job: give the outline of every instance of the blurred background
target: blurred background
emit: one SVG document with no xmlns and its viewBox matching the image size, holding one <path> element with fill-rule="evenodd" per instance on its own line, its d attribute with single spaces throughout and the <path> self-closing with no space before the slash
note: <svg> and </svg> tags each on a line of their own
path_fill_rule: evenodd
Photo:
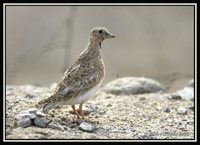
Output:
<svg viewBox="0 0 200 145">
<path fill-rule="evenodd" d="M 65 70 L 75 61 L 78 56 L 85 48 L 89 39 L 89 33 L 92 28 L 98 26 L 103 26 L 116 36 L 116 38 L 107 40 L 102 43 L 103 58 L 106 68 L 106 75 L 104 84 L 118 77 L 131 76 L 142 76 L 156 79 L 166 85 L 174 85 L 173 90 L 186 85 L 190 79 L 194 77 L 194 6 L 6 6 L 6 84 L 20 85 L 25 84 L 50 85 L 54 82 L 59 82 Z M 177 79 L 176 84 L 171 84 Z"/>
</svg>

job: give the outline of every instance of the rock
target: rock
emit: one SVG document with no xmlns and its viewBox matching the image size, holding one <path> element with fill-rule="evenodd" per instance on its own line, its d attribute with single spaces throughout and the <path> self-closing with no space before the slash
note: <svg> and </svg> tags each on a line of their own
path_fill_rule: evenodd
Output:
<svg viewBox="0 0 200 145">
<path fill-rule="evenodd" d="M 181 107 L 177 109 L 177 113 L 179 114 L 186 115 L 187 113 L 187 109 L 183 107 Z"/>
<path fill-rule="evenodd" d="M 85 122 L 83 122 L 79 125 L 79 129 L 80 129 L 87 132 L 93 132 L 94 130 L 94 126 L 92 126 L 92 125 Z"/>
<path fill-rule="evenodd" d="M 24 110 L 26 111 L 22 111 L 17 114 L 21 117 L 26 117 L 30 116 L 30 114 L 28 110 Z"/>
<path fill-rule="evenodd" d="M 167 113 L 169 113 L 171 111 L 169 107 L 166 107 L 163 111 Z"/>
<path fill-rule="evenodd" d="M 44 117 L 47 116 L 43 113 L 39 111 L 37 111 L 36 114 L 38 117 Z"/>
<path fill-rule="evenodd" d="M 39 127 L 44 128 L 48 127 L 47 126 L 47 123 L 45 119 L 44 118 L 36 117 L 34 120 L 34 124 Z"/>
<path fill-rule="evenodd" d="M 192 80 L 187 84 L 189 85 L 185 87 L 181 90 L 179 90 L 173 93 L 171 97 L 173 99 L 179 99 L 188 100 L 192 100 L 194 97 L 194 80 Z"/>
<path fill-rule="evenodd" d="M 36 108 L 29 108 L 28 110 L 31 114 L 35 114 L 37 110 Z"/>
<path fill-rule="evenodd" d="M 36 114 L 30 114 L 29 118 L 30 117 L 33 121 L 36 117 Z"/>
<path fill-rule="evenodd" d="M 17 123 L 17 125 L 24 128 L 28 127 L 32 125 L 32 122 L 30 118 L 22 118 L 24 119 L 20 119 Z"/>
<path fill-rule="evenodd" d="M 119 78 L 112 81 L 105 85 L 101 90 L 102 91 L 113 94 L 118 95 L 123 95 L 138 94 L 149 93 L 153 93 L 157 92 L 162 91 L 164 90 L 162 85 L 158 82 L 154 80 L 148 78 L 140 77 L 125 77 L 123 78 Z"/>
<path fill-rule="evenodd" d="M 46 117 L 44 116 L 46 115 L 41 112 L 37 111 L 37 109 L 35 108 L 29 108 L 28 110 L 22 111 L 19 113 L 20 118 L 21 117 L 19 121 L 18 122 L 18 126 L 25 127 L 31 126 L 31 125 L 35 124 L 35 125 L 43 128 L 47 126 L 47 124 L 46 120 L 41 117 Z"/>
</svg>

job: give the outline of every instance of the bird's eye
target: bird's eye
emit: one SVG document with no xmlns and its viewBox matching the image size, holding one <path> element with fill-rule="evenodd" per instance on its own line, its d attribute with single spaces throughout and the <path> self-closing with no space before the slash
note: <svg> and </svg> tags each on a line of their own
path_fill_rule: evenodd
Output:
<svg viewBox="0 0 200 145">
<path fill-rule="evenodd" d="M 99 29 L 99 33 L 102 33 L 104 31 L 100 30 Z"/>
</svg>

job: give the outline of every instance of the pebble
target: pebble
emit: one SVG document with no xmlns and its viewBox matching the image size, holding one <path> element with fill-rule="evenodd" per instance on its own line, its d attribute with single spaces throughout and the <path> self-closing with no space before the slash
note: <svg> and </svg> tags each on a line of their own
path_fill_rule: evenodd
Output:
<svg viewBox="0 0 200 145">
<path fill-rule="evenodd" d="M 35 119 L 36 117 L 36 115 L 34 114 L 30 114 L 30 116 L 28 116 L 32 119 Z"/>
<path fill-rule="evenodd" d="M 30 118 L 26 118 L 19 120 L 17 123 L 17 125 L 24 128 L 28 127 L 32 125 L 32 122 Z"/>
<path fill-rule="evenodd" d="M 167 113 L 169 113 L 171 111 L 169 107 L 166 107 L 163 111 Z"/>
<path fill-rule="evenodd" d="M 35 114 L 37 110 L 36 108 L 31 108 L 27 110 L 29 111 L 29 112 L 33 114 Z"/>
<path fill-rule="evenodd" d="M 92 125 L 85 122 L 83 122 L 79 125 L 79 129 L 80 129 L 87 132 L 93 132 L 94 130 L 94 126 L 92 126 Z"/>
<path fill-rule="evenodd" d="M 18 116 L 19 115 L 21 117 L 26 117 L 30 116 L 30 114 L 28 110 L 23 111 L 19 112 Z"/>
<path fill-rule="evenodd" d="M 38 111 L 37 110 L 36 115 L 40 117 L 45 117 L 46 115 L 44 113 Z"/>
<path fill-rule="evenodd" d="M 183 107 L 181 107 L 177 109 L 177 113 L 179 114 L 186 115 L 187 113 L 187 109 Z"/>
<path fill-rule="evenodd" d="M 22 111 L 18 114 L 20 117 L 18 122 L 17 125 L 21 127 L 27 127 L 33 125 L 35 125 L 43 128 L 47 126 L 48 123 L 47 122 L 43 117 L 47 116 L 43 113 L 36 110 L 38 109 L 34 108 L 29 108 L 28 110 Z"/>
<path fill-rule="evenodd" d="M 34 124 L 39 127 L 43 128 L 47 127 L 47 123 L 45 119 L 44 118 L 36 117 L 34 120 Z"/>
</svg>

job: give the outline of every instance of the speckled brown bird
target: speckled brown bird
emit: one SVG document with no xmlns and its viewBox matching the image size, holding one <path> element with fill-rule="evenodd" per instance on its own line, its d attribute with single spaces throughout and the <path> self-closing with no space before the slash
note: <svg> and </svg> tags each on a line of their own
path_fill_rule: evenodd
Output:
<svg viewBox="0 0 200 145">
<path fill-rule="evenodd" d="M 106 39 L 109 38 L 115 38 L 115 36 L 109 32 L 106 28 L 102 27 L 96 27 L 91 30 L 89 37 L 89 40 L 88 44 L 86 48 L 79 56 L 76 60 L 75 63 L 70 66 L 66 71 L 63 76 L 61 81 L 58 84 L 55 90 L 54 94 L 46 99 L 44 99 L 38 103 L 38 106 L 43 106 L 43 112 L 48 112 L 48 111 L 53 108 L 50 106 L 57 104 L 67 105 L 71 105 L 72 108 L 78 119 L 80 118 L 80 115 L 84 120 L 85 118 L 82 111 L 83 102 L 84 103 L 92 97 L 100 87 L 104 78 L 105 74 L 105 68 L 104 63 L 102 57 L 101 43 Z M 75 104 L 80 104 L 79 107 L 79 112 L 75 109 Z"/>
</svg>

